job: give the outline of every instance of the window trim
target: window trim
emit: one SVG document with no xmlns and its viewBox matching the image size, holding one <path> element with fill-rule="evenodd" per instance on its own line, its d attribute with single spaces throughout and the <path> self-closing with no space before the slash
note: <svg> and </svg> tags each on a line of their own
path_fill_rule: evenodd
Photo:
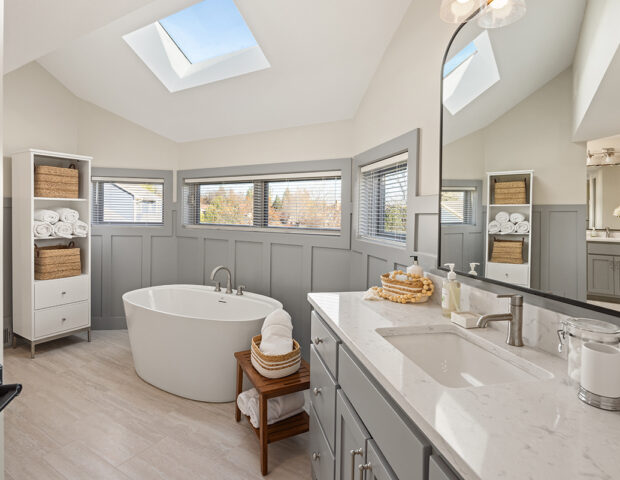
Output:
<svg viewBox="0 0 620 480">
<path fill-rule="evenodd" d="M 126 235 L 129 231 L 133 234 L 139 235 L 150 234 L 164 235 L 165 236 L 172 235 L 173 173 L 171 170 L 155 170 L 93 167 L 91 170 L 91 176 L 89 190 L 89 195 L 92 199 L 92 193 L 93 180 L 100 178 L 129 181 L 162 179 L 163 188 L 163 223 L 159 224 L 136 224 L 114 223 L 92 223 L 91 228 L 94 235 L 113 234 L 122 234 Z"/>
</svg>

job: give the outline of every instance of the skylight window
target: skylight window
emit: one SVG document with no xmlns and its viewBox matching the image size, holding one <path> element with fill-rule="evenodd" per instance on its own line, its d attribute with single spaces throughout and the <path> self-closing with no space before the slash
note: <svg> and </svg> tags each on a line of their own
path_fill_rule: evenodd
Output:
<svg viewBox="0 0 620 480">
<path fill-rule="evenodd" d="M 474 55 L 478 52 L 474 42 L 470 42 L 468 45 L 461 50 L 444 64 L 443 74 L 443 78 L 445 78 L 449 75 L 456 69 L 468 60 Z"/>
<path fill-rule="evenodd" d="M 257 46 L 255 39 L 236 6 L 233 0 L 204 0 L 158 21 L 190 63 L 194 64 L 249 48 Z"/>
</svg>

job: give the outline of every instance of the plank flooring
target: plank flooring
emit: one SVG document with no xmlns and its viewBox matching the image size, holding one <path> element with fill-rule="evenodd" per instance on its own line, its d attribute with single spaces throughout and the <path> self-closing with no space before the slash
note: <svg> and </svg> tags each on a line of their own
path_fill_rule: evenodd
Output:
<svg viewBox="0 0 620 480">
<path fill-rule="evenodd" d="M 142 381 L 134 372 L 127 331 L 93 331 L 91 344 L 76 336 L 37 346 L 37 356 L 33 361 L 29 357 L 29 348 L 21 342 L 16 350 L 6 348 L 4 360 L 5 383 L 23 383 L 23 393 L 7 409 L 5 415 L 5 478 L 9 480 L 75 480 L 122 479 L 145 480 L 260 479 L 259 443 L 248 422 L 236 423 L 234 419 L 234 403 L 214 404 L 191 401 L 164 392 Z M 269 480 L 310 478 L 310 463 L 308 453 L 308 433 L 269 445 Z"/>
</svg>

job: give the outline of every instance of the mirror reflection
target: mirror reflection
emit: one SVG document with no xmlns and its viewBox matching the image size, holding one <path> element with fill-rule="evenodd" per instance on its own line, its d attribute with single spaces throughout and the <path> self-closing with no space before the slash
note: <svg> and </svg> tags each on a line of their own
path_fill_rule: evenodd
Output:
<svg viewBox="0 0 620 480">
<path fill-rule="evenodd" d="M 602 25 L 594 2 L 550 0 L 529 3 L 527 14 L 514 24 L 498 29 L 484 29 L 475 21 L 465 24 L 455 36 L 448 50 L 443 68 L 443 93 L 440 264 L 455 263 L 457 271 L 601 306 L 620 311 L 620 134 L 620 119 L 617 114 L 620 103 L 620 72 L 617 35 L 603 36 L 593 34 Z"/>
</svg>

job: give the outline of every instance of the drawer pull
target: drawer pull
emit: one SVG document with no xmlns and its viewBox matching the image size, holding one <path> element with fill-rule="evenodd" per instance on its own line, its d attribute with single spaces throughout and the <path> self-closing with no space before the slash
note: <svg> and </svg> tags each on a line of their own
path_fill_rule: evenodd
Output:
<svg viewBox="0 0 620 480">
<path fill-rule="evenodd" d="M 320 460 L 320 453 L 316 452 L 313 452 L 312 455 L 312 460 L 316 461 Z"/>
<path fill-rule="evenodd" d="M 318 344 L 323 343 L 323 339 L 319 338 L 321 337 L 318 337 L 318 336 L 314 338 L 313 343 L 316 345 L 320 345 Z"/>
<path fill-rule="evenodd" d="M 363 453 L 363 448 L 357 448 L 359 449 L 352 450 L 350 451 L 351 459 L 351 480 L 354 480 L 355 468 L 355 457 L 358 455 L 362 455 Z"/>
<path fill-rule="evenodd" d="M 60 320 L 63 322 L 67 321 L 66 320 L 66 318 L 64 317 Z"/>
<path fill-rule="evenodd" d="M 66 295 L 66 291 L 62 291 L 61 294 L 62 295 Z"/>
<path fill-rule="evenodd" d="M 322 389 L 319 387 L 314 387 L 312 390 L 313 394 L 316 396 L 317 396 L 322 393 Z"/>
<path fill-rule="evenodd" d="M 358 466 L 359 474 L 359 480 L 363 480 L 364 478 L 364 472 L 368 470 L 372 470 L 372 466 L 371 463 L 366 463 L 368 464 L 361 464 Z"/>
</svg>

